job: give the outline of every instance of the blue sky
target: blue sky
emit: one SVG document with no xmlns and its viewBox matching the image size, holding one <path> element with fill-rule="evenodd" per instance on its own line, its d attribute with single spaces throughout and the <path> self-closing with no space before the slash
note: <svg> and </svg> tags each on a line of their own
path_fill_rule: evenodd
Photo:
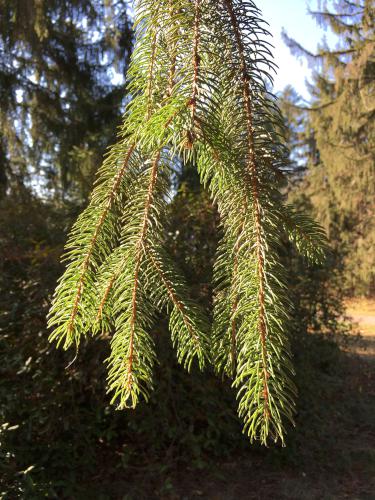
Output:
<svg viewBox="0 0 375 500">
<path fill-rule="evenodd" d="M 279 67 L 278 73 L 275 79 L 275 91 L 281 90 L 288 84 L 292 84 L 303 97 L 308 98 L 308 93 L 305 84 L 305 79 L 309 77 L 310 71 L 306 62 L 298 61 L 296 57 L 292 56 L 288 48 L 281 39 L 281 32 L 284 27 L 289 36 L 295 39 L 310 51 L 314 52 L 319 43 L 325 35 L 330 45 L 334 45 L 334 36 L 317 25 L 315 21 L 308 13 L 308 7 L 314 10 L 318 2 L 314 1 L 300 0 L 257 0 L 256 5 L 263 11 L 263 17 L 270 25 L 269 31 L 273 34 L 273 40 L 271 41 L 275 47 L 274 51 L 275 61 Z"/>
</svg>

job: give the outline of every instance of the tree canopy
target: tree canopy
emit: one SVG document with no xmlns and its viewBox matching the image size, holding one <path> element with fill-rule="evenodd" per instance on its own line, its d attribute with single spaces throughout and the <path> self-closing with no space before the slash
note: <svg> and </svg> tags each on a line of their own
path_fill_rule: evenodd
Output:
<svg viewBox="0 0 375 500">
<path fill-rule="evenodd" d="M 98 0 L 70 0 L 62 2 L 58 0 L 0 0 L 0 96 L 1 100 L 0 121 L 0 181 L 2 193 L 8 188 L 27 183 L 45 194 L 53 194 L 60 199 L 69 192 L 69 198 L 86 196 L 90 190 L 94 173 L 97 169 L 109 140 L 119 122 L 125 98 L 125 74 L 132 44 L 132 35 L 128 12 L 128 2 L 121 0 L 114 2 L 105 2 Z"/>
<path fill-rule="evenodd" d="M 307 58 L 314 69 L 313 80 L 309 86 L 311 101 L 308 106 L 289 99 L 289 112 L 295 116 L 294 120 L 303 119 L 305 123 L 302 134 L 308 171 L 300 190 L 311 200 L 316 216 L 326 229 L 331 240 L 344 256 L 348 292 L 352 294 L 374 294 L 375 290 L 375 191 L 375 97 L 375 50 L 374 27 L 375 9 L 372 0 L 356 1 L 340 0 L 333 3 L 333 7 L 311 12 L 317 22 L 330 29 L 340 37 L 336 48 L 331 48 L 324 44 L 320 45 L 316 54 L 309 53 L 299 44 L 285 35 L 285 40 L 296 55 Z"/>
</svg>

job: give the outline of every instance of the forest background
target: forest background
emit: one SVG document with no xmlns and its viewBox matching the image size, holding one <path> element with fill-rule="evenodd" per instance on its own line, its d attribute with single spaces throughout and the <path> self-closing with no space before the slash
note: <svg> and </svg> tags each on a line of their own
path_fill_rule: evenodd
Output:
<svg viewBox="0 0 375 500">
<path fill-rule="evenodd" d="M 74 354 L 58 352 L 49 344 L 46 317 L 55 283 L 63 268 L 59 260 L 70 227 L 88 199 L 93 181 L 107 146 L 113 142 L 126 102 L 126 73 L 133 42 L 130 5 L 127 1 L 73 0 L 0 0 L 0 348 L 1 368 L 0 403 L 0 498 L 310 498 L 335 497 L 370 498 L 375 468 L 373 413 L 375 407 L 373 357 L 352 355 L 355 329 L 345 314 L 347 300 L 375 300 L 375 164 L 374 160 L 375 68 L 374 7 L 372 0 L 344 0 L 315 4 L 310 14 L 317 24 L 334 34 L 335 45 L 321 40 L 314 53 L 284 33 L 285 45 L 312 70 L 305 95 L 301 96 L 291 82 L 277 96 L 284 115 L 291 162 L 284 174 L 291 181 L 284 195 L 319 220 L 326 229 L 332 250 L 325 264 L 308 267 L 286 243 L 282 251 L 294 300 L 292 335 L 299 392 L 297 428 L 289 431 L 287 448 L 262 449 L 249 444 L 241 432 L 231 391 L 210 373 L 187 375 L 177 364 L 169 344 L 167 322 L 160 316 L 154 332 L 160 361 L 155 373 L 156 387 L 150 403 L 130 412 L 114 412 L 105 393 L 104 359 L 108 356 L 104 335 L 83 346 L 78 359 L 67 368 Z M 212 264 L 216 245 L 216 212 L 190 164 L 176 172 L 169 249 L 180 263 L 197 297 L 204 305 L 210 305 Z"/>
</svg>

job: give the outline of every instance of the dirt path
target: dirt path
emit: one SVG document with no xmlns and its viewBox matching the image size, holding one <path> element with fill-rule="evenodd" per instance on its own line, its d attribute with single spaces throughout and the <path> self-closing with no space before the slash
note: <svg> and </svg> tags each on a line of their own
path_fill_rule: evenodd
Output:
<svg viewBox="0 0 375 500">
<path fill-rule="evenodd" d="M 373 326 L 375 327 L 375 316 L 373 315 L 357 315 L 353 316 L 353 319 L 361 325 L 362 325 L 366 327 Z"/>
<path fill-rule="evenodd" d="M 356 330 L 360 335 L 361 337 L 357 343 L 351 346 L 351 350 L 352 350 L 369 361 L 375 362 L 375 300 L 361 299 L 355 299 L 347 302 L 347 314 L 353 321 Z"/>
<path fill-rule="evenodd" d="M 351 299 L 346 302 L 346 309 L 347 315 L 357 322 L 361 330 L 365 333 L 370 333 L 375 335 L 375 299 Z"/>
</svg>

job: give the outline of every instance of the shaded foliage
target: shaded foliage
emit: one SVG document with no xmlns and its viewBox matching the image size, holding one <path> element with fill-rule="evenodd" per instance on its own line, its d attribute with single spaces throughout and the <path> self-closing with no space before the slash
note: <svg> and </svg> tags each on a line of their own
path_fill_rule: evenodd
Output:
<svg viewBox="0 0 375 500">
<path fill-rule="evenodd" d="M 155 374 L 155 389 L 148 404 L 142 404 L 132 412 L 115 412 L 105 394 L 105 377 L 103 361 L 108 355 L 108 346 L 104 335 L 82 345 L 77 360 L 67 368 L 74 354 L 57 351 L 49 345 L 45 317 L 55 280 L 62 269 L 58 259 L 69 223 L 75 216 L 75 209 L 60 211 L 29 196 L 23 202 L 13 199 L 1 206 L 1 252 L 5 257 L 1 274 L 1 308 L 1 417 L 2 491 L 9 496 L 74 496 L 79 498 L 100 492 L 104 498 L 117 498 L 118 492 L 132 492 L 142 498 L 156 490 L 162 495 L 164 483 L 176 467 L 189 465 L 198 468 L 210 465 L 215 460 L 241 453 L 263 460 L 266 468 L 283 463 L 300 463 L 306 440 L 321 432 L 323 415 L 320 408 L 331 394 L 329 388 L 335 379 L 339 352 L 335 343 L 317 333 L 322 329 L 333 334 L 342 331 L 337 306 L 339 285 L 331 285 L 329 267 L 306 267 L 287 245 L 285 252 L 295 302 L 293 344 L 300 397 L 298 406 L 297 431 L 291 432 L 288 449 L 263 453 L 256 448 L 251 451 L 243 438 L 230 387 L 209 373 L 202 374 L 195 370 L 188 376 L 178 365 L 170 343 L 165 316 L 160 316 L 155 325 L 153 336 L 160 361 Z M 216 244 L 213 237 L 217 220 L 214 209 L 205 194 L 196 189 L 196 181 L 187 173 L 174 200 L 174 216 L 168 243 L 171 252 L 177 252 L 190 284 L 199 295 L 201 304 L 209 304 L 212 294 L 206 285 L 211 275 Z M 319 439 L 305 457 L 306 462 L 320 453 Z M 140 488 L 139 478 L 146 474 L 150 482 Z M 119 479 L 119 473 L 127 475 L 126 486 Z"/>
</svg>

